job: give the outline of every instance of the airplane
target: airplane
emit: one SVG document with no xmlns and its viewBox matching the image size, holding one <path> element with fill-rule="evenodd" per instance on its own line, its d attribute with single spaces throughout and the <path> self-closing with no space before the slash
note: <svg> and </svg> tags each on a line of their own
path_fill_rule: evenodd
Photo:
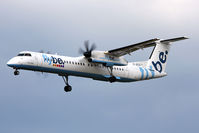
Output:
<svg viewBox="0 0 199 133">
<path fill-rule="evenodd" d="M 81 49 L 78 51 L 83 55 L 79 57 L 75 57 L 61 56 L 56 54 L 52 54 L 40 52 L 23 51 L 19 53 L 16 57 L 11 58 L 7 63 L 7 65 L 15 70 L 13 75 L 19 75 L 19 69 L 51 73 L 57 74 L 62 77 L 66 85 L 63 89 L 67 92 L 71 92 L 72 88 L 69 84 L 68 79 L 69 76 L 76 76 L 95 79 L 93 80 L 107 81 L 111 83 L 116 82 L 133 82 L 142 80 L 146 80 L 163 77 L 167 75 L 165 71 L 169 51 L 171 43 L 182 40 L 189 39 L 186 37 L 179 37 L 175 38 L 163 40 L 156 38 L 152 39 L 142 42 L 111 50 L 107 51 L 99 51 L 95 50 L 96 48 L 95 44 L 89 45 L 89 41 L 84 41 L 85 50 Z M 148 60 L 147 61 L 133 62 L 128 62 L 123 56 L 131 53 L 140 49 L 148 48 L 150 47 L 154 47 Z"/>
</svg>

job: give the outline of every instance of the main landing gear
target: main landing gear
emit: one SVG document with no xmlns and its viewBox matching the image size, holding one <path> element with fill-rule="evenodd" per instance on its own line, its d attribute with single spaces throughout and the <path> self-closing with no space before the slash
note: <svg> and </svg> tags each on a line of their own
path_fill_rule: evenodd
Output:
<svg viewBox="0 0 199 133">
<path fill-rule="evenodd" d="M 114 76 L 112 70 L 113 72 L 113 67 L 111 66 L 112 67 L 107 67 L 108 70 L 111 76 L 111 77 L 108 78 L 109 82 L 111 83 L 116 81 L 116 77 Z"/>
<path fill-rule="evenodd" d="M 65 92 L 69 92 L 73 89 L 72 88 L 68 83 L 68 76 L 62 76 L 63 79 L 66 85 L 64 88 Z"/>
<path fill-rule="evenodd" d="M 111 83 L 116 81 L 116 77 L 115 76 L 111 76 L 109 79 L 110 84 Z"/>
<path fill-rule="evenodd" d="M 20 74 L 20 72 L 16 69 L 14 72 L 15 77 L 16 76 Z"/>
</svg>

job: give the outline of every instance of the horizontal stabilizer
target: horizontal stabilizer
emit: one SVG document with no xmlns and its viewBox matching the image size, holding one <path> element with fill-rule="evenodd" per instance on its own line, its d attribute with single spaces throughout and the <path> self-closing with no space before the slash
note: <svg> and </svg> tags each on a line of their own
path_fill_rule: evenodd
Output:
<svg viewBox="0 0 199 133">
<path fill-rule="evenodd" d="M 162 43 L 167 43 L 165 44 L 172 42 L 183 40 L 188 39 L 187 37 L 177 37 L 179 38 L 175 38 L 163 40 L 159 41 Z"/>
</svg>

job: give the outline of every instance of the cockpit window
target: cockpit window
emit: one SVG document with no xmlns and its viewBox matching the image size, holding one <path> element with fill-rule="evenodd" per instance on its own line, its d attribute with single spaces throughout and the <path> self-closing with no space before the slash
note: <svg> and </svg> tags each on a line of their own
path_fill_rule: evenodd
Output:
<svg viewBox="0 0 199 133">
<path fill-rule="evenodd" d="M 30 53 L 26 53 L 25 56 L 31 56 L 31 54 Z"/>
<path fill-rule="evenodd" d="M 31 56 L 31 54 L 29 53 L 21 53 L 16 56 Z"/>
<path fill-rule="evenodd" d="M 24 54 L 18 54 L 18 56 L 24 56 Z"/>
</svg>

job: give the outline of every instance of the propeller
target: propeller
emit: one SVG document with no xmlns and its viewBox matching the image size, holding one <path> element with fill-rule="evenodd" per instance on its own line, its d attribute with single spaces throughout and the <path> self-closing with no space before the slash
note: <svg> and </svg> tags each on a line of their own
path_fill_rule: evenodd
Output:
<svg viewBox="0 0 199 133">
<path fill-rule="evenodd" d="M 51 54 L 51 52 L 50 51 L 44 52 L 44 50 L 37 51 L 40 53 L 44 53 Z"/>
<path fill-rule="evenodd" d="M 44 76 L 42 77 L 46 78 L 50 75 L 48 73 L 35 71 L 35 73 L 39 76 Z M 45 52 L 43 49 L 37 52 L 42 53 L 51 54 L 51 52 L 49 51 Z"/>
<path fill-rule="evenodd" d="M 92 51 L 96 49 L 96 46 L 94 42 L 91 46 L 90 48 L 89 44 L 89 40 L 88 40 L 84 42 L 85 49 L 84 51 L 81 47 L 79 50 L 79 53 L 84 55 L 86 58 L 90 58 L 92 55 Z"/>
<path fill-rule="evenodd" d="M 35 71 L 35 72 L 37 76 L 41 76 L 45 78 L 46 78 L 50 75 L 48 73 L 44 72 Z"/>
</svg>

